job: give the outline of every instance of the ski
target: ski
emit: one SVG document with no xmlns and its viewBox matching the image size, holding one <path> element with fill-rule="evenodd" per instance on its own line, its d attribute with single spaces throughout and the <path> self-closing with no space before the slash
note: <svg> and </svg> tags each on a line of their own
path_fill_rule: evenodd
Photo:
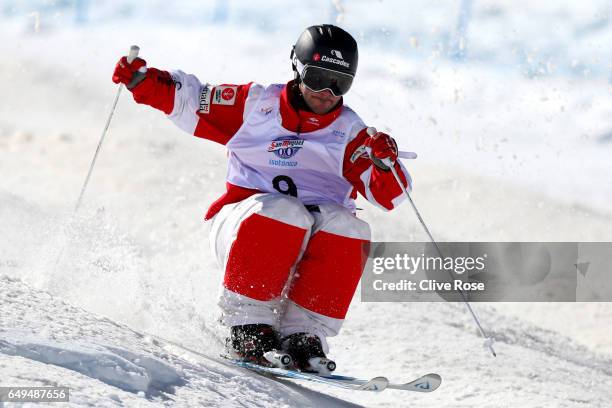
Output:
<svg viewBox="0 0 612 408">
<path fill-rule="evenodd" d="M 278 378 L 283 378 L 301 380 L 330 385 L 346 389 L 370 391 L 382 391 L 388 386 L 388 380 L 384 377 L 376 377 L 369 380 L 362 380 L 351 377 L 340 376 L 336 375 L 326 376 L 320 376 L 315 374 L 280 368 L 263 366 L 248 362 L 238 360 L 228 359 L 232 364 L 261 374 L 268 375 Z"/>
<path fill-rule="evenodd" d="M 415 380 L 408 383 L 402 384 L 397 384 L 389 383 L 387 388 L 408 391 L 421 392 L 426 393 L 434 391 L 439 387 L 442 381 L 440 375 L 433 373 L 429 373 Z"/>
<path fill-rule="evenodd" d="M 390 383 L 386 377 L 375 377 L 368 380 L 349 376 L 337 375 L 322 376 L 316 374 L 281 368 L 273 367 L 268 367 L 240 360 L 224 357 L 228 361 L 233 365 L 247 369 L 263 375 L 267 375 L 277 378 L 283 378 L 313 382 L 351 390 L 370 391 L 380 392 L 388 388 L 393 389 L 425 393 L 434 391 L 441 385 L 441 377 L 436 374 L 427 374 L 405 384 L 396 384 Z"/>
</svg>

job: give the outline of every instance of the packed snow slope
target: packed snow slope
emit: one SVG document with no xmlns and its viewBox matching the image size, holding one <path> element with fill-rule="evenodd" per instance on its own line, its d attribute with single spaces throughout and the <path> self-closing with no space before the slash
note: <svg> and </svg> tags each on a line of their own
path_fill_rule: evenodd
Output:
<svg viewBox="0 0 612 408">
<path fill-rule="evenodd" d="M 495 317 L 499 357 L 493 361 L 482 352 L 466 353 L 466 349 L 478 350 L 481 342 L 468 320 L 456 317 L 462 314 L 459 306 L 448 304 L 382 305 L 375 314 L 381 317 L 383 313 L 396 315 L 392 322 L 381 320 L 354 322 L 345 332 L 346 342 L 336 345 L 335 352 L 345 370 L 359 374 L 384 373 L 396 381 L 407 381 L 429 371 L 443 372 L 444 382 L 441 388 L 432 394 L 405 393 L 389 389 L 381 394 L 339 390 L 317 385 L 301 386 L 288 381 L 277 381 L 216 362 L 213 349 L 198 352 L 130 328 L 71 305 L 42 291 L 33 289 L 21 281 L 4 276 L 0 280 L 0 309 L 4 313 L 0 332 L 0 386 L 70 386 L 71 406 L 152 406 L 161 404 L 180 406 L 269 407 L 351 406 L 355 404 L 365 406 L 396 407 L 407 401 L 411 406 L 438 407 L 510 406 L 603 407 L 612 399 L 612 359 L 596 355 L 568 339 L 514 319 Z M 481 316 L 490 320 L 495 316 L 488 311 Z M 367 311 L 358 306 L 357 314 L 367 315 Z M 372 341 L 372 332 L 385 336 Z M 386 330 L 391 325 L 405 330 Z"/>
<path fill-rule="evenodd" d="M 70 404 L 74 406 L 154 406 L 164 404 L 182 406 L 240 406 L 244 407 L 273 406 L 287 407 L 317 405 L 334 407 L 339 406 L 346 407 L 352 404 L 288 383 L 266 380 L 237 368 L 229 367 L 201 354 L 187 350 L 138 332 L 105 318 L 84 311 L 46 293 L 32 289 L 19 281 L 4 277 L 0 279 L 1 308 L 3 312 L 10 310 L 11 314 L 5 314 L 0 332 L 0 386 L 70 386 Z"/>
<path fill-rule="evenodd" d="M 205 209 L 224 189 L 225 148 L 181 133 L 158 112 L 134 104 L 128 93 L 123 94 L 77 218 L 71 215 L 117 89 L 109 80 L 115 61 L 135 42 L 151 67 L 183 69 L 210 83 L 283 82 L 291 76 L 286 51 L 298 33 L 263 33 L 246 28 L 210 26 L 195 28 L 124 22 L 60 30 L 41 25 L 38 30 L 11 20 L 1 21 L 0 68 L 4 78 L 0 104 L 0 385 L 58 384 L 71 386 L 73 405 L 114 405 L 331 406 L 352 403 L 367 406 L 558 406 L 563 407 L 610 406 L 612 385 L 612 307 L 605 303 L 577 304 L 476 304 L 484 324 L 498 338 L 496 360 L 487 355 L 462 304 L 377 304 L 360 302 L 357 294 L 341 335 L 330 342 L 340 372 L 361 376 L 384 375 L 397 382 L 431 371 L 443 375 L 442 388 L 430 395 L 408 395 L 393 391 L 376 394 L 353 393 L 317 386 L 278 382 L 226 367 L 211 360 L 220 352 L 225 332 L 217 325 L 216 295 L 222 275 L 208 250 L 208 227 L 202 220 Z M 608 133 L 612 127 L 607 109 L 612 99 L 606 79 L 551 76 L 536 79 L 482 65 L 406 59 L 364 47 L 359 77 L 346 100 L 368 123 L 395 135 L 403 149 L 418 151 L 420 158 L 407 164 L 415 180 L 414 197 L 434 235 L 440 240 L 611 241 L 612 217 L 606 205 L 611 197 Z M 359 215 L 372 224 L 375 240 L 426 240 L 408 205 L 386 214 L 361 201 Z M 87 361 L 84 367 L 76 367 L 74 361 Z"/>
</svg>

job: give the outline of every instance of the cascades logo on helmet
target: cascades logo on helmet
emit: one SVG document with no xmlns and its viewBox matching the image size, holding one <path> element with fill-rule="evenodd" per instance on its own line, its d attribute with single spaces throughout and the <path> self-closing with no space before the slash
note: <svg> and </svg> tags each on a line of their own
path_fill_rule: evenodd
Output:
<svg viewBox="0 0 612 408">
<path fill-rule="evenodd" d="M 326 62 L 328 62 L 336 64 L 341 65 L 347 68 L 350 68 L 350 64 L 347 62 L 343 60 L 334 58 L 330 58 L 326 56 L 322 56 L 321 59 L 321 61 Z"/>
<path fill-rule="evenodd" d="M 304 147 L 304 140 L 299 138 L 295 136 L 283 136 L 273 140 L 267 150 L 268 152 L 272 152 L 278 157 L 282 159 L 288 159 L 294 156 L 300 149 Z"/>
<path fill-rule="evenodd" d="M 298 76 L 303 73 L 297 67 L 296 60 L 300 62 L 303 66 L 314 65 L 320 68 L 331 70 L 350 75 L 354 77 L 356 73 L 358 65 L 358 50 L 357 43 L 352 36 L 341 28 L 330 24 L 321 24 L 307 27 L 300 35 L 293 46 L 290 56 L 294 72 Z M 342 84 L 349 86 L 351 84 Z"/>
</svg>

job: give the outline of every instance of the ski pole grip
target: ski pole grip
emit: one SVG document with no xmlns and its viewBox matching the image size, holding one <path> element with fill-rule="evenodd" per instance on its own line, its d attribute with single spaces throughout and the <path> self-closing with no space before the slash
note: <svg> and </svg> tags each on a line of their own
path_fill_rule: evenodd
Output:
<svg viewBox="0 0 612 408">
<path fill-rule="evenodd" d="M 128 63 L 130 63 L 131 64 L 138 56 L 140 50 L 139 46 L 135 45 L 132 45 L 128 54 L 127 59 Z"/>
<path fill-rule="evenodd" d="M 142 66 L 137 72 L 135 72 L 130 83 L 126 85 L 128 89 L 132 89 L 142 81 L 146 78 L 146 66 Z M 138 56 L 140 49 L 138 45 L 132 45 L 128 54 L 127 59 L 128 63 L 132 63 Z"/>
<path fill-rule="evenodd" d="M 366 132 L 370 137 L 374 136 L 377 132 L 376 128 L 372 127 L 368 127 L 366 130 Z M 372 157 L 372 150 L 370 147 L 366 147 L 365 149 L 368 154 L 368 156 Z"/>
<path fill-rule="evenodd" d="M 378 159 L 372 158 L 373 161 L 378 160 L 383 163 L 386 167 L 392 168 L 394 164 L 392 160 L 390 158 Z M 366 133 L 371 137 L 373 137 L 378 132 L 376 128 L 374 127 L 369 127 L 366 129 Z M 368 154 L 372 157 L 371 153 L 371 149 L 368 149 Z"/>
</svg>

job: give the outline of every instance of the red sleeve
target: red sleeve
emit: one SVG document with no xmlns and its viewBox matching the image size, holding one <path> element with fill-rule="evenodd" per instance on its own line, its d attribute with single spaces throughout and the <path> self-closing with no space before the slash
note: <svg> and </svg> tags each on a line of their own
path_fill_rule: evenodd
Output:
<svg viewBox="0 0 612 408">
<path fill-rule="evenodd" d="M 175 91 L 176 85 L 172 77 L 169 72 L 160 70 L 153 68 L 148 68 L 145 79 L 132 89 L 133 98 L 137 103 L 151 106 L 162 111 L 167 114 L 171 113 L 174 107 Z"/>
<path fill-rule="evenodd" d="M 134 98 L 137 103 L 149 105 L 164 112 L 180 128 L 195 136 L 211 140 L 225 145 L 242 125 L 245 106 L 251 87 L 251 83 L 242 85 L 231 85 L 227 84 L 215 86 L 201 83 L 195 76 L 187 74 L 181 71 L 168 72 L 152 68 L 148 68 L 145 79 L 131 90 Z"/>
<path fill-rule="evenodd" d="M 356 198 L 358 192 L 369 201 L 387 210 L 393 209 L 403 198 L 403 192 L 396 180 L 393 174 L 390 170 L 383 170 L 374 165 L 365 149 L 364 142 L 369 136 L 364 127 L 358 134 L 346 147 L 343 165 L 343 175 L 354 187 L 352 197 Z M 395 168 L 404 186 L 410 190 L 412 182 L 408 173 L 399 162 L 395 162 Z"/>
<path fill-rule="evenodd" d="M 200 110 L 198 113 L 199 119 L 197 126 L 194 132 L 194 136 L 205 138 L 225 145 L 238 130 L 242 126 L 245 106 L 246 101 L 249 94 L 251 83 L 243 85 L 230 85 L 226 84 L 213 87 L 210 88 L 210 99 L 209 112 Z"/>
</svg>

